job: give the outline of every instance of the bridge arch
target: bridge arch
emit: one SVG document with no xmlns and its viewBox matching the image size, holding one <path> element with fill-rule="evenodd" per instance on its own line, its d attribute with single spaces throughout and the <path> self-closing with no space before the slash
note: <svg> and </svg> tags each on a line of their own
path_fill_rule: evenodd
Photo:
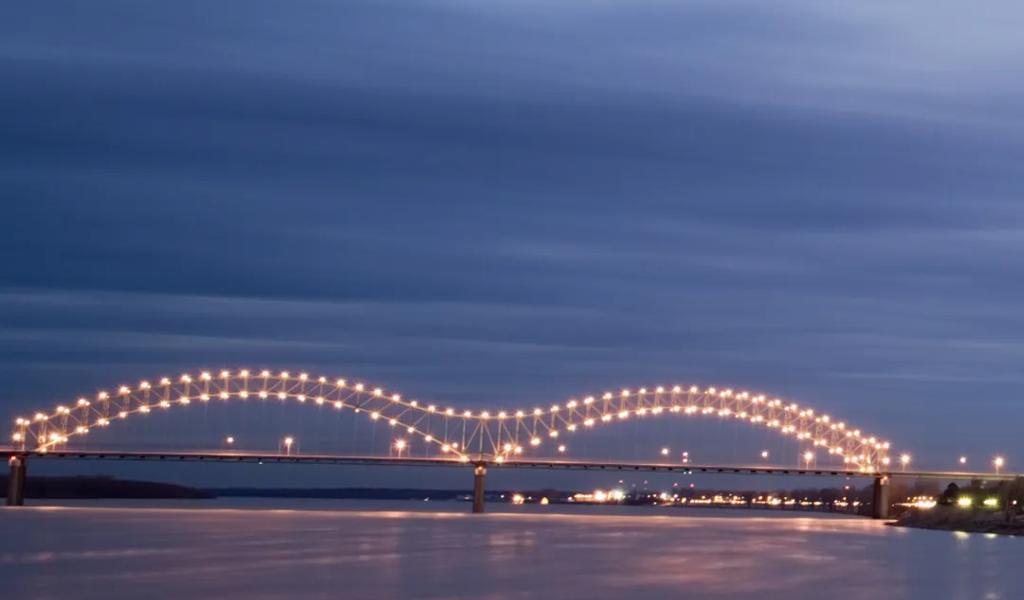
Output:
<svg viewBox="0 0 1024 600">
<path fill-rule="evenodd" d="M 99 391 L 93 398 L 79 397 L 75 402 L 16 419 L 11 439 L 16 447 L 43 452 L 65 448 L 76 438 L 134 416 L 199 403 L 255 399 L 285 401 L 352 411 L 406 432 L 455 461 L 486 460 L 499 462 L 512 461 L 541 445 L 558 444 L 563 437 L 635 418 L 652 418 L 666 415 L 705 416 L 734 419 L 766 428 L 798 441 L 816 456 L 820 451 L 864 472 L 876 471 L 890 465 L 890 443 L 813 409 L 760 394 L 728 388 L 681 386 L 629 389 L 570 399 L 563 403 L 517 410 L 470 410 L 419 402 L 397 393 L 344 378 L 313 377 L 304 373 L 241 370 L 205 371 L 120 387 L 114 392 Z"/>
</svg>

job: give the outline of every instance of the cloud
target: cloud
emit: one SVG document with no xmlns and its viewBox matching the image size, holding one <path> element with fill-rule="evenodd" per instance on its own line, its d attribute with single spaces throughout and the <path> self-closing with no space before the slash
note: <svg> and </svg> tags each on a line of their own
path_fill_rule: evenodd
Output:
<svg viewBox="0 0 1024 600">
<path fill-rule="evenodd" d="M 810 401 L 928 450 L 940 443 L 909 421 L 923 401 L 952 413 L 968 393 L 1003 397 L 1016 384 L 1020 350 L 1020 206 L 1023 106 L 1019 71 L 1021 10 L 1014 3 L 991 3 L 967 27 L 954 3 L 757 3 L 312 2 L 284 11 L 275 3 L 133 2 L 60 2 L 58 7 L 18 6 L 0 27 L 0 125 L 0 185 L 4 191 L 0 244 L 0 345 L 12 412 L 29 404 L 41 383 L 54 395 L 202 362 L 279 364 L 351 372 L 433 397 L 476 402 L 485 388 L 488 402 L 508 404 L 624 385 L 698 381 L 755 387 Z M 989 439 L 1017 440 L 1004 415 L 986 412 L 971 423 Z M 968 427 L 946 416 L 936 427 Z"/>
</svg>

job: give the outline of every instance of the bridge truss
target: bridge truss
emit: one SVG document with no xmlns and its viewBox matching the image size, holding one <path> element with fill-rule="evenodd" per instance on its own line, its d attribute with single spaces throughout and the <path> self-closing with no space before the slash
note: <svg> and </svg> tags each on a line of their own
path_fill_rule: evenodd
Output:
<svg viewBox="0 0 1024 600">
<path fill-rule="evenodd" d="M 544 449 L 562 450 L 564 438 L 634 419 L 667 418 L 671 416 L 701 416 L 737 420 L 790 437 L 815 456 L 826 455 L 847 468 L 869 473 L 888 469 L 890 443 L 815 410 L 761 394 L 710 387 L 681 386 L 628 389 L 570 399 L 564 403 L 513 410 L 472 410 L 410 400 L 395 392 L 346 379 L 309 376 L 305 373 L 242 370 L 203 372 L 121 386 L 114 392 L 103 391 L 47 411 L 16 419 L 11 439 L 16 449 L 45 453 L 71 449 L 75 439 L 135 416 L 206 403 L 223 402 L 272 401 L 350 411 L 397 431 L 400 435 L 421 440 L 437 454 L 461 462 L 501 463 L 527 460 Z"/>
</svg>

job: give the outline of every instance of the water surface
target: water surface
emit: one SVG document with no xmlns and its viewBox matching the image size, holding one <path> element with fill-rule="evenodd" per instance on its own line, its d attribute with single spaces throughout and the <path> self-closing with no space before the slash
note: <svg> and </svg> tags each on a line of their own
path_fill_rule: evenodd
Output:
<svg viewBox="0 0 1024 600">
<path fill-rule="evenodd" d="M 81 503 L 0 510 L 0 578 L 8 598 L 424 598 L 439 599 L 600 598 L 873 599 L 969 599 L 992 600 L 1024 598 L 1024 580 L 1019 571 L 1024 552 L 1021 539 L 959 533 L 898 529 L 865 519 L 830 516 L 732 511 L 596 507 L 491 507 L 503 512 L 472 516 L 463 502 L 249 501 L 236 500 L 162 504 L 125 502 Z"/>
</svg>

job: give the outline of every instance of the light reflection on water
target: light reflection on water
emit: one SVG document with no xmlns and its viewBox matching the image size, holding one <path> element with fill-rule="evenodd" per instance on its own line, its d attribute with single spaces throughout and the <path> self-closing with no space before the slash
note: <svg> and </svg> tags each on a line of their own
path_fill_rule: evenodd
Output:
<svg viewBox="0 0 1024 600">
<path fill-rule="evenodd" d="M 0 577 L 7 597 L 124 598 L 234 597 L 263 598 L 307 597 L 388 598 L 624 598 L 755 598 L 766 600 L 817 597 L 836 599 L 918 599 L 953 598 L 997 600 L 1024 598 L 1024 582 L 1017 575 L 1024 539 L 899 529 L 864 519 L 820 515 L 617 507 L 489 507 L 509 511 L 470 516 L 464 503 L 232 500 L 228 502 L 151 503 L 111 502 L 0 510 Z"/>
</svg>

